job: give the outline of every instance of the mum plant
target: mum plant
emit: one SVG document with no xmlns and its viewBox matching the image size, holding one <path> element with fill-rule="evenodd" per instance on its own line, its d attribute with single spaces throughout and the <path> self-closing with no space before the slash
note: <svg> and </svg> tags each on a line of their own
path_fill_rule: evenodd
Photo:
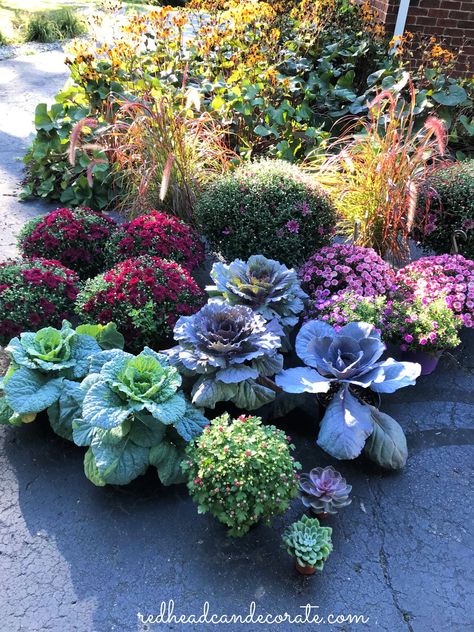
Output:
<svg viewBox="0 0 474 632">
<path fill-rule="evenodd" d="M 18 238 L 18 245 L 21 252 L 25 257 L 43 257 L 60 261 L 64 265 L 76 271 L 81 278 L 93 277 L 104 269 L 104 248 L 108 239 L 115 229 L 116 223 L 110 218 L 103 214 L 87 208 L 78 208 L 72 209 L 60 208 L 42 216 L 36 217 L 28 221 L 22 229 Z"/>
<path fill-rule="evenodd" d="M 24 331 L 35 331 L 47 325 L 60 326 L 63 319 L 71 319 L 74 314 L 74 302 L 79 291 L 79 285 L 76 273 L 57 262 L 39 258 L 31 259 L 8 260 L 0 263 L 0 344 L 5 345 L 13 337 Z"/>
<path fill-rule="evenodd" d="M 38 413 L 47 410 L 50 422 L 54 432 L 67 439 L 72 439 L 72 417 L 79 412 L 76 397 L 79 390 L 79 381 L 89 373 L 90 360 L 102 350 L 95 337 L 73 329 L 68 321 L 64 321 L 60 330 L 49 326 L 36 332 L 25 332 L 12 339 L 6 348 L 11 360 L 11 366 L 3 380 L 2 387 L 4 394 L 1 423 L 16 425 L 33 421 Z"/>
<path fill-rule="evenodd" d="M 415 236 L 421 243 L 424 250 L 433 251 L 437 254 L 452 252 L 453 238 L 458 232 L 457 241 L 459 253 L 469 259 L 474 259 L 474 160 L 471 160 L 445 165 L 434 172 L 424 185 L 419 204 L 419 219 Z M 424 210 L 429 205 L 428 215 Z"/>
<path fill-rule="evenodd" d="M 193 316 L 181 316 L 177 322 L 174 331 L 174 337 L 178 345 L 167 351 L 171 362 L 176 365 L 183 374 L 194 377 L 195 381 L 192 390 L 192 400 L 195 405 L 213 409 L 218 401 L 230 401 L 240 408 L 250 410 L 257 409 L 275 398 L 274 384 L 266 378 L 279 372 L 283 366 L 283 356 L 279 353 L 283 331 L 275 319 L 268 322 L 249 307 L 241 305 L 231 305 L 217 301 L 211 301 Z"/>
<path fill-rule="evenodd" d="M 446 297 L 447 304 L 466 327 L 474 327 L 474 261 L 465 258 L 461 255 L 446 255 L 423 257 L 405 266 L 398 271 L 396 277 L 397 291 L 405 300 L 410 300 L 414 297 L 429 302 L 442 296 Z"/>
<path fill-rule="evenodd" d="M 213 420 L 200 436 L 186 447 L 187 458 L 182 466 L 187 478 L 190 495 L 197 504 L 199 513 L 209 512 L 229 528 L 228 535 L 241 536 L 261 520 L 268 525 L 274 516 L 285 512 L 297 492 L 297 470 L 301 467 L 290 454 L 294 447 L 284 433 L 273 426 L 264 426 L 260 417 L 242 416 L 233 420 L 227 413 Z"/>
<path fill-rule="evenodd" d="M 233 173 L 215 179 L 197 200 L 195 212 L 197 222 L 213 249 L 229 261 L 239 257 L 248 257 L 257 252 L 288 265 L 301 264 L 314 249 L 329 243 L 335 221 L 333 208 L 326 194 L 297 167 L 287 162 L 267 159 L 239 166 Z"/>
<path fill-rule="evenodd" d="M 415 297 L 410 300 L 405 299 L 389 301 L 385 310 L 385 319 L 388 339 L 399 344 L 402 352 L 413 352 L 422 351 L 429 354 L 436 353 L 457 347 L 460 343 L 458 332 L 462 322 L 447 305 L 444 296 L 430 302 Z"/>
<path fill-rule="evenodd" d="M 199 434 L 208 422 L 200 411 L 189 404 L 180 390 L 181 378 L 176 368 L 170 366 L 166 357 L 146 347 L 139 355 L 134 356 L 121 350 L 104 351 L 95 356 L 90 368 L 90 373 L 81 384 L 82 398 L 82 413 L 73 423 L 73 440 L 79 446 L 89 446 L 84 459 L 85 474 L 92 483 L 99 486 L 107 484 L 125 485 L 146 471 L 149 465 L 154 465 L 157 469 L 161 482 L 166 485 L 183 481 L 180 466 L 185 444 Z"/>
<path fill-rule="evenodd" d="M 210 273 L 215 285 L 206 288 L 212 297 L 218 297 L 232 305 L 244 305 L 249 307 L 269 321 L 276 318 L 287 332 L 298 323 L 299 315 L 304 307 L 304 300 L 308 297 L 302 289 L 296 271 L 274 260 L 268 259 L 262 255 L 253 255 L 245 262 L 238 258 L 228 265 L 220 262 L 214 264 Z"/>
<path fill-rule="evenodd" d="M 364 402 L 354 391 L 354 387 L 365 389 L 369 388 L 376 393 L 391 393 L 406 386 L 413 385 L 420 374 L 421 368 L 419 364 L 408 362 L 397 362 L 391 358 L 377 362 L 386 349 L 373 325 L 359 322 L 350 323 L 338 331 L 323 321 L 309 321 L 303 325 L 296 339 L 296 353 L 306 366 L 284 370 L 275 377 L 276 384 L 288 393 L 327 393 L 333 384 L 337 387 L 322 419 L 317 444 L 336 459 L 353 459 L 360 455 L 369 437 L 374 437 L 365 449 L 368 456 L 384 467 L 397 469 L 403 466 L 407 458 L 406 441 L 402 430 L 396 421 Z"/>
<path fill-rule="evenodd" d="M 177 264 L 152 256 L 142 256 L 119 263 L 109 271 L 88 281 L 77 298 L 76 311 L 84 321 L 95 323 L 115 322 L 125 337 L 127 347 L 133 350 L 138 350 L 146 344 L 157 347 L 171 338 L 174 325 L 181 314 L 188 315 L 194 313 L 204 303 L 204 294 L 186 270 Z"/>
<path fill-rule="evenodd" d="M 321 249 L 313 254 L 304 264 L 301 268 L 299 274 L 303 287 L 309 295 L 309 300 L 305 314 L 305 319 L 310 319 L 318 316 L 318 312 L 327 307 L 329 301 L 335 296 L 340 296 L 347 292 L 351 292 L 359 297 L 373 297 L 385 294 L 392 288 L 394 281 L 394 275 L 391 268 L 373 249 L 346 243 L 340 244 L 336 243 Z"/>
<path fill-rule="evenodd" d="M 283 543 L 288 553 L 295 558 L 296 568 L 301 574 L 312 574 L 317 570 L 322 570 L 327 559 L 333 548 L 331 539 L 332 533 L 332 527 L 321 527 L 317 518 L 311 518 L 305 515 L 300 520 L 293 523 L 284 532 L 282 537 Z"/>
<path fill-rule="evenodd" d="M 191 271 L 204 260 L 204 248 L 199 236 L 194 229 L 181 220 L 168 214 L 152 210 L 149 214 L 140 216 L 129 222 L 120 225 L 111 235 L 106 245 L 107 259 L 108 263 L 112 265 L 124 260 L 143 255 L 150 255 L 172 260 Z"/>
<path fill-rule="evenodd" d="M 337 332 L 345 325 L 351 322 L 363 322 L 371 324 L 379 331 L 385 340 L 386 317 L 385 312 L 387 308 L 387 297 L 384 295 L 378 296 L 364 297 L 352 292 L 345 292 L 341 294 L 335 294 L 323 302 L 319 303 L 319 308 L 317 312 L 319 319 L 332 325 Z"/>
</svg>

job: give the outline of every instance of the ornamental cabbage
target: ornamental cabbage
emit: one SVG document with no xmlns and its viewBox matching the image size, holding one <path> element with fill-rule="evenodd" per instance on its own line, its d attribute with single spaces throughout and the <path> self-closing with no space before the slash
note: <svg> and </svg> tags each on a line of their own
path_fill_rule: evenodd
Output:
<svg viewBox="0 0 474 632">
<path fill-rule="evenodd" d="M 3 381 L 4 401 L 2 408 L 1 423 L 13 425 L 33 421 L 38 413 L 47 409 L 53 430 L 65 438 L 71 438 L 71 419 L 66 419 L 63 405 L 66 392 L 75 390 L 79 387 L 75 381 L 83 378 L 88 374 L 90 358 L 100 352 L 101 348 L 95 338 L 87 334 L 77 333 L 68 321 L 64 321 L 60 330 L 50 327 L 43 328 L 36 332 L 25 332 L 12 339 L 6 348 L 11 358 L 11 366 Z"/>
<path fill-rule="evenodd" d="M 192 389 L 192 401 L 197 405 L 213 409 L 218 401 L 231 401 L 238 407 L 249 410 L 258 408 L 275 399 L 275 391 L 263 384 L 263 378 L 273 375 L 283 368 L 283 356 L 277 352 L 281 347 L 282 328 L 276 319 L 269 322 L 250 308 L 242 305 L 231 305 L 218 301 L 211 301 L 193 316 L 181 316 L 174 329 L 174 337 L 179 345 L 167 351 L 171 362 L 177 366 L 184 375 L 199 376 Z"/>
<path fill-rule="evenodd" d="M 123 346 L 124 340 L 112 322 L 107 325 L 79 325 L 75 331 L 68 321 L 64 321 L 60 330 L 50 327 L 44 328 L 36 332 L 25 332 L 12 339 L 6 348 L 11 358 L 11 366 L 0 387 L 4 392 L 5 397 L 0 400 L 0 424 L 19 425 L 33 421 L 39 412 L 48 409 L 48 416 L 53 430 L 61 437 L 72 440 L 72 419 L 80 414 L 80 405 L 77 398 L 80 391 L 79 381 L 88 374 L 91 359 L 103 349 Z"/>
<path fill-rule="evenodd" d="M 376 329 L 368 323 L 354 322 L 343 327 L 338 331 L 323 321 L 309 321 L 303 325 L 296 339 L 296 353 L 307 366 L 284 370 L 275 377 L 276 384 L 288 393 L 326 393 L 334 383 L 339 387 L 330 403 L 322 420 L 317 444 L 337 459 L 354 459 L 361 453 L 367 438 L 375 432 L 376 441 L 371 441 L 367 454 L 382 466 L 396 469 L 403 466 L 406 460 L 406 442 L 403 432 L 397 422 L 360 400 L 350 387 L 369 388 L 378 393 L 392 393 L 400 388 L 414 384 L 421 371 L 420 364 L 408 362 L 397 362 L 391 358 L 377 363 L 385 348 Z"/>
<path fill-rule="evenodd" d="M 150 464 L 156 466 L 161 482 L 166 485 L 184 481 L 180 466 L 186 443 L 201 433 L 208 422 L 202 413 L 187 402 L 183 394 L 178 390 L 181 385 L 181 377 L 177 369 L 169 364 L 168 358 L 146 347 L 138 356 L 119 350 L 102 351 L 91 362 L 91 373 L 82 381 L 82 416 L 73 422 L 73 439 L 78 446 L 89 446 L 84 462 L 86 477 L 97 486 L 108 484 L 125 485 L 145 472 Z"/>
<path fill-rule="evenodd" d="M 293 327 L 299 320 L 298 314 L 304 309 L 304 300 L 309 297 L 301 288 L 296 271 L 277 261 L 267 258 L 262 255 L 252 255 L 247 262 L 237 259 L 228 265 L 220 262 L 214 264 L 210 274 L 216 285 L 207 288 L 211 296 L 220 296 L 224 300 L 232 305 L 239 304 L 247 306 L 263 316 L 267 320 L 278 319 L 283 327 Z"/>
</svg>

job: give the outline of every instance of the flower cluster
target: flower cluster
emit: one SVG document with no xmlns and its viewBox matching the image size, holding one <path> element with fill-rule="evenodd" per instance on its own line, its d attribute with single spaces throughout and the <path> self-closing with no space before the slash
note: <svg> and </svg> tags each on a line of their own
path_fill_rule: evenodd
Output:
<svg viewBox="0 0 474 632">
<path fill-rule="evenodd" d="M 351 322 L 365 322 L 374 325 L 379 332 L 383 331 L 385 322 L 384 319 L 384 311 L 387 299 L 384 295 L 364 297 L 349 291 L 336 294 L 320 304 L 318 312 L 320 319 L 329 323 L 338 331 L 345 325 Z"/>
<path fill-rule="evenodd" d="M 133 220 L 120 226 L 111 236 L 107 244 L 107 255 L 109 263 L 113 265 L 121 261 L 146 254 L 172 260 L 180 264 L 188 270 L 192 270 L 204 260 L 204 250 L 203 245 L 197 233 L 189 226 L 179 219 L 169 214 L 153 211 L 146 215 L 140 216 Z"/>
<path fill-rule="evenodd" d="M 86 322 L 107 323 L 113 321 L 124 335 L 127 347 L 133 350 L 141 349 L 145 344 L 154 347 L 171 338 L 174 326 L 180 315 L 190 315 L 197 311 L 204 301 L 204 294 L 185 269 L 175 263 L 165 261 L 157 257 L 144 256 L 123 261 L 105 273 L 89 280 L 77 299 L 76 310 Z"/>
<path fill-rule="evenodd" d="M 74 312 L 74 302 L 79 291 L 78 286 L 78 278 L 76 273 L 57 262 L 39 258 L 12 260 L 0 263 L 0 344 L 4 345 L 13 337 L 26 330 L 36 331 L 42 327 L 50 325 L 59 327 L 64 319 L 70 319 Z"/>
<path fill-rule="evenodd" d="M 455 314 L 459 316 L 464 326 L 474 327 L 474 261 L 466 259 L 460 255 L 445 255 L 425 257 L 411 263 L 398 271 L 396 276 L 397 290 L 404 298 L 417 297 L 426 303 L 445 295 L 447 305 Z"/>
<path fill-rule="evenodd" d="M 441 297 L 429 303 L 418 297 L 413 297 L 412 300 L 398 300 L 388 301 L 383 314 L 386 331 L 386 339 L 399 344 L 402 351 L 413 351 L 422 350 L 426 352 L 433 352 L 446 349 L 455 348 L 460 342 L 457 332 L 461 325 L 460 321 L 446 303 L 446 299 Z"/>
<path fill-rule="evenodd" d="M 230 528 L 229 535 L 242 536 L 261 519 L 268 524 L 272 517 L 287 510 L 290 500 L 297 495 L 297 470 L 301 467 L 290 454 L 293 449 L 291 438 L 273 426 L 264 426 L 260 417 L 242 416 L 233 420 L 226 414 L 213 420 L 200 437 L 186 447 L 188 459 L 182 466 L 188 477 L 188 489 L 193 499 L 198 503 L 200 514 L 209 511 L 221 522 Z"/>
<path fill-rule="evenodd" d="M 25 257 L 42 257 L 58 260 L 64 265 L 74 270 L 82 278 L 87 278 L 95 275 L 104 269 L 104 247 L 115 226 L 115 222 L 104 214 L 87 208 L 78 208 L 72 209 L 60 208 L 45 215 L 34 218 L 27 222 L 21 231 L 18 240 L 20 250 Z"/>
<path fill-rule="evenodd" d="M 359 297 L 371 297 L 385 294 L 393 287 L 393 273 L 390 267 L 373 249 L 346 244 L 334 244 L 323 248 L 314 254 L 301 268 L 300 275 L 304 288 L 310 296 L 311 302 L 305 316 L 306 320 L 317 317 L 320 310 L 328 307 L 328 299 L 334 295 L 340 295 L 349 290 Z"/>
</svg>

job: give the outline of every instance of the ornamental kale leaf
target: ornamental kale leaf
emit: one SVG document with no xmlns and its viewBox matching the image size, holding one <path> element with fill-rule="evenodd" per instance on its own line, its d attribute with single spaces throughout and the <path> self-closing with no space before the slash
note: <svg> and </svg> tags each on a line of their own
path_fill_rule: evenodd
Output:
<svg viewBox="0 0 474 632">
<path fill-rule="evenodd" d="M 296 340 L 296 353 L 307 366 L 285 370 L 275 377 L 276 384 L 289 393 L 326 393 L 332 384 L 337 384 L 339 388 L 328 406 L 320 427 L 317 444 L 337 459 L 354 459 L 361 453 L 367 438 L 377 431 L 366 451 L 369 456 L 385 467 L 400 468 L 406 462 L 406 447 L 403 432 L 395 420 L 381 414 L 377 409 L 362 402 L 354 393 L 351 387 L 369 388 L 378 393 L 392 393 L 400 388 L 414 384 L 421 371 L 420 364 L 408 362 L 397 362 L 391 358 L 378 362 L 386 348 L 373 325 L 360 322 L 350 323 L 337 332 L 324 321 L 308 321 L 301 329 Z M 389 450 L 391 455 L 390 459 L 379 456 Z M 394 440 L 398 442 L 396 450 L 393 444 Z"/>
<path fill-rule="evenodd" d="M 261 383 L 263 377 L 274 375 L 283 368 L 283 357 L 277 352 L 281 347 L 282 328 L 275 319 L 268 322 L 261 316 L 248 307 L 240 305 L 231 305 L 218 301 L 211 301 L 194 315 L 180 317 L 174 329 L 174 336 L 179 345 L 167 351 L 171 363 L 177 366 L 184 375 L 199 376 L 192 389 L 192 401 L 197 405 L 213 409 L 218 401 L 231 401 L 241 408 L 249 410 L 256 409 L 273 400 L 276 392 Z"/>
<path fill-rule="evenodd" d="M 146 347 L 138 356 L 119 350 L 104 351 L 96 356 L 91 364 L 91 373 L 82 381 L 82 417 L 73 421 L 73 439 L 78 446 L 89 446 L 84 463 L 86 476 L 96 485 L 114 484 L 121 485 L 126 484 L 145 472 L 150 464 L 155 465 L 163 485 L 183 481 L 180 465 L 186 442 L 200 434 L 208 422 L 202 413 L 188 402 L 180 391 L 181 377 L 176 368 L 170 365 L 168 358 Z"/>
<path fill-rule="evenodd" d="M 247 262 L 237 259 L 228 265 L 220 262 L 214 264 L 210 274 L 216 285 L 207 288 L 211 296 L 218 296 L 232 305 L 240 304 L 251 308 L 267 320 L 278 319 L 284 328 L 290 328 L 298 323 L 298 315 L 304 308 L 304 300 L 308 297 L 301 287 L 296 271 L 272 259 L 268 259 L 262 255 L 254 255 L 249 258 Z"/>
</svg>

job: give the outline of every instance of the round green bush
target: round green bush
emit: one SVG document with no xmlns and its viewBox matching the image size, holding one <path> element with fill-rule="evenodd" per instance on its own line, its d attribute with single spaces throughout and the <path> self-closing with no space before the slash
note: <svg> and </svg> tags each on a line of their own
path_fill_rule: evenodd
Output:
<svg viewBox="0 0 474 632">
<path fill-rule="evenodd" d="M 186 447 L 187 460 L 183 460 L 182 467 L 188 478 L 188 489 L 192 498 L 198 505 L 199 513 L 209 512 L 229 528 L 229 536 L 242 536 L 261 519 L 267 525 L 273 517 L 286 511 L 290 502 L 297 494 L 297 470 L 301 468 L 291 455 L 294 447 L 284 432 L 273 426 L 263 426 L 261 418 L 242 415 L 236 420 L 225 414 L 213 420 L 200 437 Z"/>
<path fill-rule="evenodd" d="M 211 247 L 228 261 L 238 258 L 245 259 L 254 254 L 260 254 L 289 265 L 298 265 L 317 249 L 329 243 L 336 221 L 335 212 L 326 194 L 303 172 L 296 166 L 284 161 L 267 159 L 240 166 L 234 173 L 217 178 L 199 198 L 195 208 L 196 219 Z"/>
<path fill-rule="evenodd" d="M 453 234 L 457 229 L 466 232 L 467 238 L 457 237 L 457 242 L 460 254 L 469 259 L 474 259 L 474 160 L 464 161 L 439 170 L 428 180 L 420 197 L 419 210 L 420 220 L 415 236 L 420 242 L 424 250 L 442 254 L 451 252 Z M 429 210 L 426 214 L 427 201 L 429 201 Z"/>
</svg>

